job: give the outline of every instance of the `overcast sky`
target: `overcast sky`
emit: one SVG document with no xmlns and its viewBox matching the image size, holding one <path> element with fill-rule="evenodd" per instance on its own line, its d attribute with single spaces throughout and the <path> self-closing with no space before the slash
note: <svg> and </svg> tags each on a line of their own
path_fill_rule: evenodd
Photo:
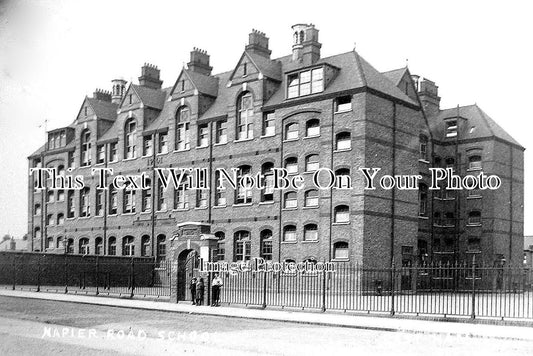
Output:
<svg viewBox="0 0 533 356">
<path fill-rule="evenodd" d="M 356 45 L 358 52 L 380 71 L 404 67 L 408 58 L 410 72 L 429 78 L 438 84 L 443 108 L 476 103 L 519 142 L 529 149 L 533 125 L 531 112 L 533 73 L 531 1 L 442 1 L 440 5 L 431 5 L 430 1 L 310 1 L 302 2 L 206 1 L 4 1 L 0 0 L 0 178 L 0 235 L 9 232 L 19 237 L 27 231 L 27 157 L 45 142 L 44 129 L 39 127 L 46 117 L 49 129 L 65 126 L 73 121 L 86 95 L 90 95 L 96 87 L 111 90 L 110 80 L 120 76 L 136 82 L 143 62 L 159 65 L 165 88 L 172 85 L 193 46 L 208 50 L 215 73 L 231 70 L 241 55 L 250 29 L 255 28 L 268 34 L 273 58 L 291 53 L 291 25 L 297 23 L 314 23 L 319 30 L 323 56 L 349 51 Z M 533 234 L 533 189 L 529 184 L 533 167 L 533 155 L 526 150 L 525 169 L 525 234 Z"/>
</svg>

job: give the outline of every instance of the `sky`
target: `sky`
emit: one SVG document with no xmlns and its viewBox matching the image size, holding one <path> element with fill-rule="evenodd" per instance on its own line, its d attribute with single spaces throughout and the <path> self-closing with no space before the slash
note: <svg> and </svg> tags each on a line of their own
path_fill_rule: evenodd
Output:
<svg viewBox="0 0 533 356">
<path fill-rule="evenodd" d="M 529 185 L 533 172 L 533 160 L 529 140 L 533 127 L 530 107 L 533 79 L 532 12 L 532 1 L 451 1 L 441 2 L 419 1 L 272 1 L 264 2 L 236 1 L 98 1 L 72 1 L 0 0 L 0 236 L 8 232 L 20 238 L 27 231 L 27 157 L 45 142 L 44 119 L 48 120 L 48 130 L 69 125 L 74 119 L 86 95 L 91 95 L 95 88 L 111 90 L 111 80 L 117 77 L 137 81 L 142 63 L 149 62 L 160 67 L 164 87 L 173 85 L 184 63 L 188 62 L 192 47 L 204 48 L 210 55 L 214 73 L 231 70 L 236 64 L 248 39 L 248 33 L 254 28 L 267 33 L 273 58 L 290 54 L 292 38 L 290 26 L 297 23 L 313 23 L 319 30 L 323 57 L 357 49 L 358 53 L 381 72 L 408 65 L 411 72 L 435 81 L 439 87 L 442 108 L 476 103 L 525 148 L 525 235 L 533 235 L 533 187 Z"/>
</svg>

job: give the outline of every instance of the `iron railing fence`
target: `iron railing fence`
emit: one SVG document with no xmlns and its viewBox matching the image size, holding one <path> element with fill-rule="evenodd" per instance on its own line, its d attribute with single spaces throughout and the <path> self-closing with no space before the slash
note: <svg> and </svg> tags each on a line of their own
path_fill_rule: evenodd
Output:
<svg viewBox="0 0 533 356">
<path fill-rule="evenodd" d="M 222 273 L 221 303 L 228 305 L 238 304 L 251 306 L 346 311 L 373 313 L 452 316 L 474 318 L 533 319 L 533 268 L 502 266 L 485 266 L 478 264 L 430 264 L 385 268 L 371 268 L 349 263 L 334 263 L 334 272 L 308 272 L 302 273 L 264 272 Z M 172 278 L 172 273 L 179 273 L 177 261 L 138 261 L 132 258 L 128 263 L 103 262 L 94 256 L 73 262 L 66 258 L 63 263 L 49 263 L 43 258 L 34 263 L 22 263 L 15 258 L 0 263 L 0 283 L 4 288 L 54 292 L 98 295 L 154 297 L 169 301 L 173 290 L 183 289 L 185 299 L 190 301 L 189 280 L 182 286 L 174 285 L 179 278 Z M 205 276 L 206 286 L 213 277 L 194 269 L 187 276 Z M 205 299 L 210 297 L 206 290 Z"/>
<path fill-rule="evenodd" d="M 293 273 L 276 273 L 254 272 L 233 274 L 229 272 L 221 273 L 224 283 L 221 295 L 221 303 L 308 309 L 351 311 L 370 313 L 429 315 L 518 319 L 533 319 L 533 269 L 518 267 L 499 267 L 470 264 L 428 264 L 377 269 L 344 263 L 336 263 L 335 272 Z"/>
<path fill-rule="evenodd" d="M 170 298 L 171 261 L 146 262 L 133 259 L 127 263 L 100 262 L 98 258 L 94 257 L 82 262 L 71 262 L 67 257 L 64 263 L 50 263 L 40 260 L 36 263 L 19 263 L 15 257 L 8 263 L 0 261 L 0 283 L 4 288 L 65 293 L 118 296 L 139 296 L 163 298 Z"/>
</svg>

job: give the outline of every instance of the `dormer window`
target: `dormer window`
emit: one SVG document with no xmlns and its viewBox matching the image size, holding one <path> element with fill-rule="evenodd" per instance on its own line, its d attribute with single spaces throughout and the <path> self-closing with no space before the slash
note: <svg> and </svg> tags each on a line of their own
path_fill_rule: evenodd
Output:
<svg viewBox="0 0 533 356">
<path fill-rule="evenodd" d="M 445 137 L 448 138 L 452 138 L 457 137 L 457 131 L 458 127 L 457 124 L 457 120 L 453 119 L 455 120 L 450 120 L 446 121 L 446 128 Z"/>
<path fill-rule="evenodd" d="M 322 67 L 309 70 L 289 75 L 287 79 L 288 86 L 287 91 L 287 98 L 293 98 L 321 92 L 324 90 L 323 72 L 323 68 Z"/>
</svg>

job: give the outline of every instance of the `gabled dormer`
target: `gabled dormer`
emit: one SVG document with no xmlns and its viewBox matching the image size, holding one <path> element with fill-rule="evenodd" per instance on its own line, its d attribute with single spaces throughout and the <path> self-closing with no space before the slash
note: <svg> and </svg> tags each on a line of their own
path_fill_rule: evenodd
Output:
<svg viewBox="0 0 533 356">
<path fill-rule="evenodd" d="M 281 63 L 270 59 L 270 51 L 268 47 L 269 40 L 264 33 L 254 29 L 249 35 L 249 42 L 246 46 L 244 51 L 229 78 L 228 86 L 238 85 L 244 82 L 266 79 L 272 80 L 276 82 L 281 82 Z"/>
<path fill-rule="evenodd" d="M 410 98 L 415 101 L 419 100 L 417 97 L 418 81 L 419 77 L 411 75 L 409 68 L 405 67 L 399 69 L 386 72 L 383 73 L 389 80 Z"/>
</svg>

